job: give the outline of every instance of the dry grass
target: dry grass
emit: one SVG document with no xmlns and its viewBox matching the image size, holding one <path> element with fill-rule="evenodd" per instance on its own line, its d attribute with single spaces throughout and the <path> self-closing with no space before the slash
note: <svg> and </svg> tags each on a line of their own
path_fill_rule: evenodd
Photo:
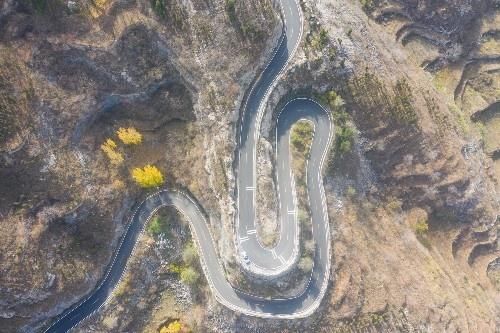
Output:
<svg viewBox="0 0 500 333">
<path fill-rule="evenodd" d="M 452 96 L 454 92 L 456 85 L 460 78 L 461 72 L 459 69 L 454 69 L 450 67 L 445 67 L 436 73 L 433 77 L 433 82 L 435 86 L 438 90 L 446 95 Z"/>
<path fill-rule="evenodd" d="M 500 54 L 500 41 L 491 38 L 482 43 L 478 52 L 484 55 Z"/>
<path fill-rule="evenodd" d="M 485 131 L 483 139 L 484 139 L 485 151 L 488 152 L 492 152 L 493 150 L 500 149 L 500 117 L 495 117 L 484 125 Z"/>
<path fill-rule="evenodd" d="M 484 298 L 489 291 L 474 288 L 474 283 L 463 285 L 461 281 L 466 277 L 474 279 L 469 270 L 454 263 L 449 252 L 450 243 L 443 242 L 443 237 L 438 241 L 431 237 L 429 247 L 423 247 L 412 230 L 425 213 L 422 209 L 408 212 L 396 211 L 381 202 L 375 205 L 362 205 L 350 203 L 338 214 L 330 208 L 330 214 L 336 222 L 336 237 L 333 242 L 334 252 L 334 279 L 335 283 L 331 296 L 331 311 L 328 316 L 337 320 L 360 315 L 365 316 L 371 313 L 383 313 L 390 309 L 405 307 L 411 322 L 425 324 L 430 316 L 439 316 L 452 317 L 448 323 L 435 323 L 434 329 L 445 329 L 446 325 L 457 328 L 466 327 L 472 323 L 480 331 L 489 331 L 493 323 L 485 318 L 491 318 L 494 307 L 490 298 Z M 454 288 L 458 284 L 462 285 L 461 289 Z M 368 323 L 374 329 L 375 324 Z"/>
<path fill-rule="evenodd" d="M 0 45 L 0 151 L 12 149 L 19 145 L 23 140 L 29 130 L 29 124 L 31 119 L 29 111 L 30 100 L 33 94 L 30 77 L 26 68 L 23 63 L 19 60 L 16 54 L 12 49 Z"/>
</svg>

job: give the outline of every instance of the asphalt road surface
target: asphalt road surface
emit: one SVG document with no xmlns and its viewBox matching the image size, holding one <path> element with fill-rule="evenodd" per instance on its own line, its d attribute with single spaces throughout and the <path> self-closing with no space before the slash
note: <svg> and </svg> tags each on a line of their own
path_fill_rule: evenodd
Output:
<svg viewBox="0 0 500 333">
<path fill-rule="evenodd" d="M 271 60 L 249 92 L 240 121 L 237 160 L 238 214 L 236 230 L 238 247 L 247 253 L 250 263 L 246 268 L 258 274 L 278 275 L 289 270 L 297 260 L 299 227 L 297 221 L 293 177 L 290 167 L 290 132 L 292 125 L 301 119 L 312 121 L 315 131 L 307 167 L 307 183 L 315 244 L 314 266 L 308 285 L 300 295 L 292 298 L 270 299 L 246 294 L 232 287 L 227 280 L 219 260 L 203 209 L 189 195 L 173 190 L 162 190 L 150 196 L 137 206 L 126 231 L 101 282 L 85 299 L 63 312 L 45 332 L 66 332 L 99 309 L 107 300 L 120 280 L 137 241 L 153 213 L 163 206 L 175 206 L 188 220 L 200 254 L 200 258 L 205 275 L 212 291 L 218 301 L 232 310 L 256 317 L 292 319 L 306 317 L 317 309 L 326 291 L 330 269 L 330 236 L 327 210 L 322 178 L 322 167 L 333 136 L 332 122 L 327 111 L 314 101 L 307 99 L 293 99 L 280 112 L 276 126 L 276 165 L 281 225 L 280 238 L 276 247 L 272 249 L 265 248 L 259 242 L 255 225 L 255 211 L 256 149 L 260 128 L 260 122 L 267 97 L 296 49 L 302 34 L 302 15 L 296 0 L 282 0 L 282 13 L 285 24 L 282 38 Z"/>
<path fill-rule="evenodd" d="M 296 221 L 294 195 L 287 151 L 282 154 L 278 151 L 278 158 L 280 165 L 277 176 L 278 181 L 280 210 L 280 229 L 278 245 L 272 249 L 263 247 L 260 242 L 256 230 L 255 196 L 256 188 L 256 152 L 263 112 L 268 95 L 279 78 L 298 45 L 302 34 L 302 21 L 301 10 L 295 0 L 282 0 L 282 15 L 284 23 L 284 32 L 272 59 L 256 82 L 248 95 L 241 119 L 239 130 L 239 147 L 236 171 L 238 196 L 238 217 L 236 221 L 237 240 L 240 250 L 248 255 L 251 264 L 242 266 L 258 275 L 277 276 L 288 271 L 295 262 L 298 257 L 299 246 L 298 241 L 298 225 Z"/>
</svg>

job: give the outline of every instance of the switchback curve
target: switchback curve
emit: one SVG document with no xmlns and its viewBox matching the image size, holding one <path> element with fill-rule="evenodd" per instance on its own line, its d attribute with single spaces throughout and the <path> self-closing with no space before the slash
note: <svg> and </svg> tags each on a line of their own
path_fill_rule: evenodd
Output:
<svg viewBox="0 0 500 333">
<path fill-rule="evenodd" d="M 315 248 L 314 267 L 308 284 L 301 294 L 291 298 L 268 299 L 247 294 L 232 287 L 226 279 L 210 231 L 206 217 L 202 209 L 190 196 L 178 191 L 165 189 L 152 194 L 139 204 L 132 217 L 102 281 L 90 295 L 78 304 L 65 311 L 45 332 L 66 332 L 99 309 L 112 295 L 114 289 L 119 282 L 138 239 L 153 214 L 162 206 L 173 206 L 181 212 L 189 222 L 198 249 L 203 270 L 213 294 L 220 303 L 234 311 L 257 317 L 290 319 L 301 318 L 311 315 L 318 307 L 327 289 L 330 270 L 330 234 L 326 200 L 322 180 L 322 170 L 333 135 L 333 126 L 328 112 L 313 100 L 300 98 L 288 102 L 279 114 L 276 127 L 276 164 L 281 212 L 281 228 L 280 241 L 275 249 L 267 249 L 261 246 L 256 234 L 251 227 L 255 225 L 255 200 L 255 153 L 264 106 L 270 93 L 296 49 L 302 34 L 302 18 L 300 9 L 295 0 L 282 0 L 281 4 L 284 23 L 283 35 L 271 61 L 252 87 L 243 110 L 238 147 L 237 185 L 239 206 L 236 233 L 238 247 L 246 251 L 254 267 L 246 267 L 255 273 L 274 276 L 290 269 L 298 256 L 298 224 L 296 220 L 296 210 L 293 177 L 290 167 L 289 141 L 291 126 L 302 119 L 313 122 L 315 131 L 306 173 Z"/>
</svg>

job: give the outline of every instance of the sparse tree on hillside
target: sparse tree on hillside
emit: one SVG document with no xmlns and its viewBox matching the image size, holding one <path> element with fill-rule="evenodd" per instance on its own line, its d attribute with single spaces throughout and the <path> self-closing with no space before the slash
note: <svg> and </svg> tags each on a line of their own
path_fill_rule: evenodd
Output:
<svg viewBox="0 0 500 333">
<path fill-rule="evenodd" d="M 110 161 L 111 164 L 115 165 L 119 165 L 123 163 L 124 159 L 123 155 L 119 152 L 116 150 L 117 146 L 115 142 L 111 139 L 108 138 L 101 146 L 101 149 L 106 155 Z"/>
<path fill-rule="evenodd" d="M 124 144 L 129 145 L 136 145 L 141 143 L 142 141 L 142 134 L 138 132 L 135 128 L 131 127 L 127 128 L 121 128 L 123 127 L 119 128 L 117 132 L 116 131 L 118 137 Z"/>
<path fill-rule="evenodd" d="M 157 167 L 150 165 L 146 165 L 143 169 L 139 168 L 132 169 L 132 176 L 135 181 L 142 187 L 146 188 L 157 187 L 163 184 L 164 178 L 161 172 Z"/>
</svg>

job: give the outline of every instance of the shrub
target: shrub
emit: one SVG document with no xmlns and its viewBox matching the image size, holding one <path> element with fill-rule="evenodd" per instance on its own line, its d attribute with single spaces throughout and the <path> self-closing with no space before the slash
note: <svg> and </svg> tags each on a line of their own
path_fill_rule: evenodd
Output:
<svg viewBox="0 0 500 333">
<path fill-rule="evenodd" d="M 181 274 L 183 267 L 180 265 L 176 263 L 171 263 L 168 268 L 170 272 L 178 274 Z"/>
<path fill-rule="evenodd" d="M 354 187 L 350 186 L 348 186 L 346 190 L 346 195 L 351 198 L 353 198 L 356 194 L 356 189 Z"/>
<path fill-rule="evenodd" d="M 312 49 L 317 51 L 321 51 L 327 46 L 329 39 L 327 30 L 323 28 L 321 28 L 318 34 L 317 34 L 310 40 L 310 44 Z"/>
<path fill-rule="evenodd" d="M 192 242 L 189 242 L 185 247 L 183 251 L 182 257 L 185 264 L 187 265 L 191 265 L 195 263 L 198 258 L 198 254 L 197 251 Z"/>
<path fill-rule="evenodd" d="M 366 12 L 371 12 L 374 8 L 375 5 L 373 0 L 360 0 L 362 7 Z"/>
<path fill-rule="evenodd" d="M 142 136 L 135 128 L 131 127 L 129 128 L 119 128 L 117 132 L 118 137 L 124 144 L 129 145 L 136 145 L 142 142 Z"/>
<path fill-rule="evenodd" d="M 237 18 L 236 15 L 236 7 L 235 9 L 236 0 L 226 0 L 225 3 L 225 8 L 231 22 L 235 22 Z"/>
<path fill-rule="evenodd" d="M 338 51 L 336 47 L 330 47 L 328 51 L 328 55 L 329 59 L 331 62 L 335 61 L 335 60 L 337 56 Z"/>
<path fill-rule="evenodd" d="M 354 139 L 354 132 L 353 128 L 347 125 L 343 125 L 345 126 L 340 127 L 336 134 L 336 149 L 339 154 L 342 155 L 346 153 L 351 151 L 352 143 Z"/>
<path fill-rule="evenodd" d="M 165 18 L 167 12 L 165 2 L 162 0 L 151 0 L 151 5 L 153 10 L 159 17 L 164 18 Z"/>
<path fill-rule="evenodd" d="M 122 154 L 116 150 L 117 146 L 115 142 L 111 139 L 108 138 L 101 146 L 101 149 L 106 155 L 110 161 L 111 164 L 115 165 L 119 165 L 123 163 L 124 159 L 123 154 Z"/>
<path fill-rule="evenodd" d="M 313 268 L 314 263 L 313 262 L 312 258 L 308 256 L 301 258 L 298 264 L 298 267 L 304 272 L 310 272 Z"/>
<path fill-rule="evenodd" d="M 187 268 L 183 268 L 180 274 L 181 281 L 189 285 L 194 285 L 198 280 L 200 276 L 198 272 L 194 269 L 191 267 L 185 267 Z"/>
<path fill-rule="evenodd" d="M 313 137 L 313 126 L 307 121 L 300 121 L 293 126 L 291 136 L 291 142 L 296 149 L 300 152 L 305 152 L 305 150 L 309 148 Z"/>
<path fill-rule="evenodd" d="M 315 245 L 314 240 L 310 239 L 311 240 L 306 240 L 304 243 L 304 250 L 305 254 L 311 256 L 314 254 L 315 250 Z"/>
<path fill-rule="evenodd" d="M 426 234 L 428 230 L 429 229 L 427 220 L 423 219 L 419 219 L 415 225 L 415 231 L 418 236 L 421 236 Z"/>
<path fill-rule="evenodd" d="M 148 231 L 151 235 L 156 236 L 160 234 L 165 234 L 167 230 L 168 222 L 166 219 L 162 218 L 159 216 L 154 216 L 149 223 L 148 227 Z"/>
<path fill-rule="evenodd" d="M 142 187 L 147 188 L 157 187 L 163 184 L 164 178 L 162 174 L 158 168 L 154 166 L 150 165 L 146 165 L 143 169 L 139 168 L 135 168 L 132 172 L 132 176 L 138 185 Z"/>
<path fill-rule="evenodd" d="M 303 209 L 298 209 L 298 213 L 297 218 L 299 222 L 303 224 L 308 224 L 306 223 L 310 222 L 310 218 L 308 212 Z"/>
<path fill-rule="evenodd" d="M 182 29 L 186 26 L 188 17 L 186 11 L 183 6 L 182 2 L 178 1 L 166 0 L 150 0 L 153 11 L 162 19 L 168 20 L 171 25 L 178 29 Z"/>
<path fill-rule="evenodd" d="M 325 93 L 324 94 L 322 100 L 324 102 L 329 106 L 332 111 L 340 111 L 340 110 L 345 104 L 344 100 L 342 98 L 336 91 L 332 90 L 329 91 Z"/>
</svg>

